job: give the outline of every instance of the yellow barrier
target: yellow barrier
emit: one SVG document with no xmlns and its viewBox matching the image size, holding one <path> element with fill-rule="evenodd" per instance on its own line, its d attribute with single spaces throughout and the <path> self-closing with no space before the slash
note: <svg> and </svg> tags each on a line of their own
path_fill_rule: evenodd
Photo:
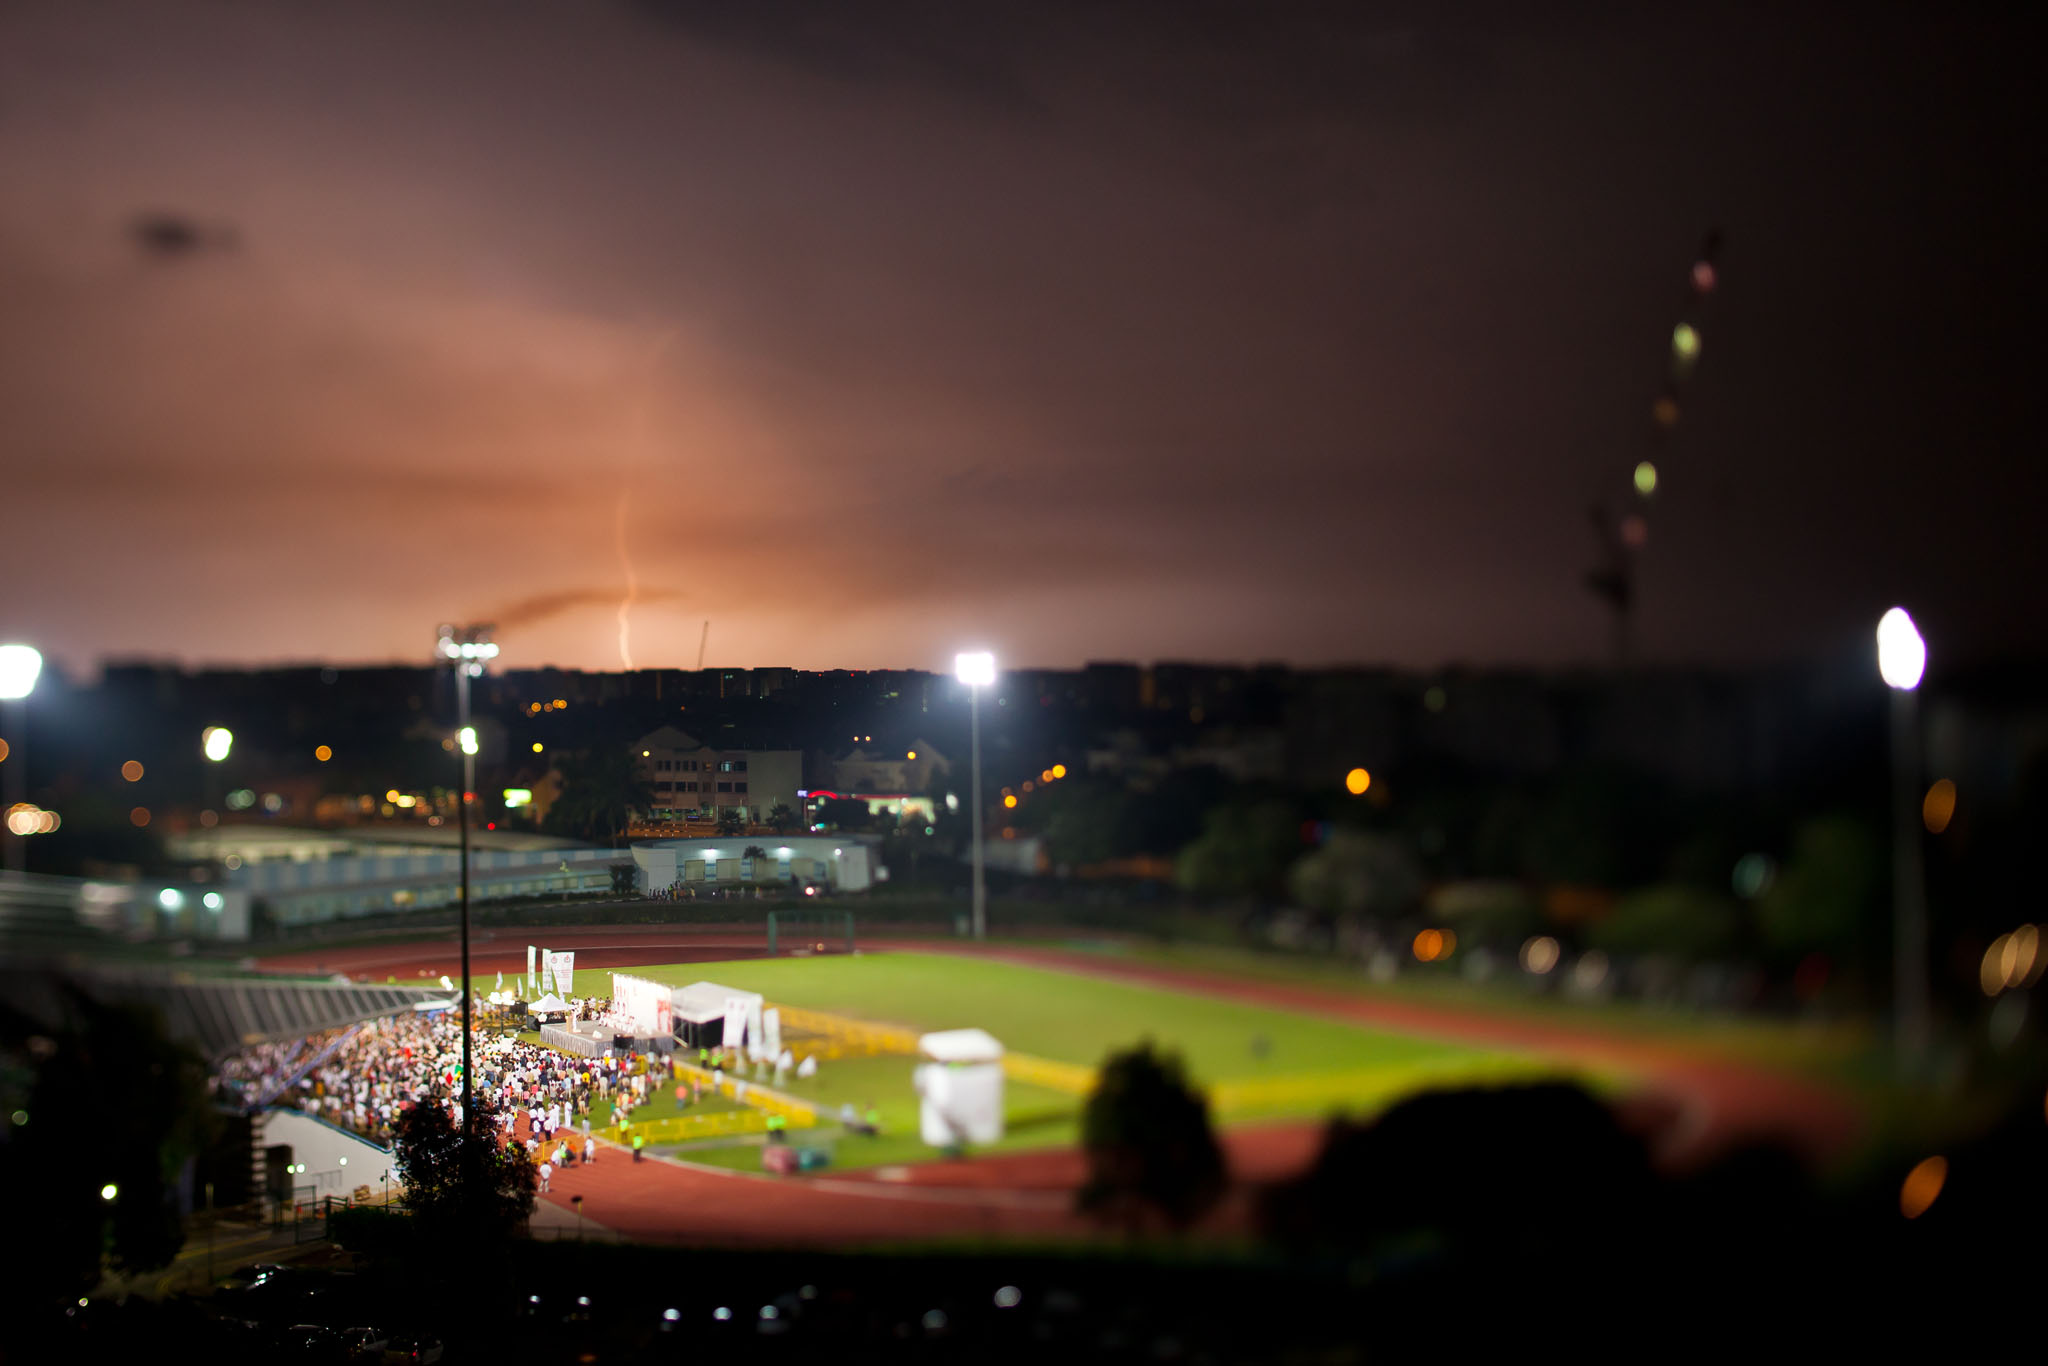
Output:
<svg viewBox="0 0 2048 1366">
<path fill-rule="evenodd" d="M 747 1080 L 744 1096 L 739 1090 L 739 1083 L 746 1079 L 727 1076 L 714 1081 L 714 1073 L 691 1064 L 677 1064 L 676 1072 L 677 1079 L 686 1082 L 692 1078 L 700 1079 L 706 1087 L 767 1114 L 783 1115 L 792 1126 L 810 1126 L 817 1122 L 816 1106 Z"/>
<path fill-rule="evenodd" d="M 1097 1069 L 1023 1054 L 1006 1052 L 1001 1063 L 1007 1078 L 1075 1095 L 1086 1095 L 1094 1089 L 1098 1073 Z"/>
<path fill-rule="evenodd" d="M 873 1023 L 806 1008 L 775 1004 L 783 1028 L 819 1035 L 843 1045 L 850 1044 L 872 1051 L 913 1055 L 917 1052 L 917 1034 L 900 1028 Z"/>
<path fill-rule="evenodd" d="M 632 1123 L 629 1133 L 644 1135 L 651 1143 L 672 1143 L 696 1139 L 767 1132 L 767 1115 L 764 1111 L 750 1108 L 709 1114 L 683 1115 Z M 810 1127 L 816 1121 L 808 1114 L 790 1117 L 790 1127 Z"/>
<path fill-rule="evenodd" d="M 1300 1074 L 1220 1083 L 1206 1089 L 1212 1108 L 1221 1115 L 1295 1109 L 1316 1104 L 1335 1109 L 1374 1107 L 1413 1092 L 1434 1088 L 1524 1080 L 1555 1073 L 1555 1069 L 1518 1057 L 1483 1057 L 1457 1062 L 1423 1062 L 1341 1072 Z"/>
<path fill-rule="evenodd" d="M 918 1051 L 918 1034 L 897 1027 L 876 1024 L 816 1010 L 777 1004 L 783 1027 L 819 1036 L 830 1041 L 817 1051 L 821 1057 L 843 1056 L 843 1052 L 826 1050 L 858 1049 L 869 1054 L 886 1053 L 915 1057 Z M 1006 1077 L 1070 1094 L 1085 1095 L 1094 1088 L 1097 1072 L 1094 1068 L 1022 1054 L 1006 1053 L 1002 1062 Z"/>
</svg>

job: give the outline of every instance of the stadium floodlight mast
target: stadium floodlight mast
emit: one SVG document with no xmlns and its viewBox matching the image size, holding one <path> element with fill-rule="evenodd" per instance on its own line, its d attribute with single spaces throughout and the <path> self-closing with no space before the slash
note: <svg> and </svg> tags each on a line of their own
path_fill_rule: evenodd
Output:
<svg viewBox="0 0 2048 1366">
<path fill-rule="evenodd" d="M 986 651 L 957 653 L 955 662 L 957 679 L 969 690 L 970 708 L 972 810 L 972 927 L 974 939 L 984 939 L 986 932 L 986 902 L 980 743 L 978 717 L 980 690 L 995 683 L 996 667 L 993 653 Z"/>
<path fill-rule="evenodd" d="M 26 740 L 27 701 L 42 672 L 43 657 L 35 647 L 19 643 L 0 644 L 0 702 L 6 703 L 5 725 L 0 727 L 8 742 L 8 750 L 0 760 L 0 790 L 5 792 L 0 807 L 10 810 L 26 799 Z M 25 865 L 26 836 L 9 829 L 0 830 L 0 843 L 5 849 L 4 867 L 9 871 L 21 872 Z"/>
<path fill-rule="evenodd" d="M 1928 933 L 1923 856 L 1921 841 L 1920 756 L 1917 691 L 1926 670 L 1926 645 L 1908 611 L 1896 606 L 1883 614 L 1876 631 L 1879 673 L 1891 692 L 1891 750 L 1894 808 L 1894 1022 L 1898 1064 L 1904 1073 L 1916 1073 L 1928 1053 L 1931 1031 L 1930 1001 L 1926 967 Z"/>
<path fill-rule="evenodd" d="M 486 623 L 460 627 L 444 624 L 437 631 L 437 655 L 451 664 L 457 684 L 458 718 L 457 745 L 462 757 L 462 784 L 458 802 L 460 861 L 461 1052 L 463 1131 L 466 1139 L 473 1131 L 472 1003 L 470 939 L 470 832 L 469 807 L 475 788 L 475 760 L 479 746 L 470 715 L 470 682 L 484 673 L 487 662 L 497 656 L 500 648 L 490 639 L 495 627 Z"/>
</svg>

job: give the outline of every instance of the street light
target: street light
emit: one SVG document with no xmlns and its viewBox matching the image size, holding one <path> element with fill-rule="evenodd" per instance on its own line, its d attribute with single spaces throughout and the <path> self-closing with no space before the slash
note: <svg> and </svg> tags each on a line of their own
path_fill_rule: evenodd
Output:
<svg viewBox="0 0 2048 1366">
<path fill-rule="evenodd" d="M 1920 817 L 1917 691 L 1926 667 L 1926 645 L 1906 609 L 1895 607 L 1883 614 L 1876 631 L 1879 673 L 1891 692 L 1891 749 L 1894 817 L 1895 1041 L 1901 1070 L 1914 1074 L 1926 1055 L 1930 1040 L 1930 1003 L 1926 967 L 1928 932 Z"/>
<path fill-rule="evenodd" d="M 25 800 L 27 780 L 25 750 L 27 703 L 41 672 L 43 660 L 39 650 L 23 643 L 0 644 L 0 701 L 10 705 L 0 708 L 0 728 L 10 738 L 0 762 L 0 807 L 10 811 Z M 21 871 L 25 866 L 26 835 L 9 828 L 0 838 L 0 845 L 4 845 L 4 867 L 9 871 Z"/>
<path fill-rule="evenodd" d="M 986 651 L 957 653 L 955 663 L 958 680 L 968 688 L 970 699 L 972 799 L 972 918 L 973 934 L 976 939 L 984 939 L 986 932 L 986 897 L 978 710 L 980 689 L 995 683 L 996 669 L 993 653 Z"/>
<path fill-rule="evenodd" d="M 228 728 L 217 726 L 209 726 L 202 731 L 202 747 L 205 757 L 216 764 L 224 761 L 229 757 L 234 739 L 232 732 Z"/>
<path fill-rule="evenodd" d="M 472 1005 L 470 944 L 470 881 L 469 806 L 475 787 L 476 732 L 470 720 L 470 682 L 484 673 L 487 662 L 498 655 L 499 647 L 490 640 L 494 627 L 486 623 L 460 627 L 444 624 L 437 631 L 437 654 L 451 664 L 457 683 L 459 747 L 462 755 L 462 789 L 458 800 L 460 852 L 460 908 L 463 1131 L 466 1139 L 472 1133 L 473 1097 L 471 1045 Z"/>
</svg>

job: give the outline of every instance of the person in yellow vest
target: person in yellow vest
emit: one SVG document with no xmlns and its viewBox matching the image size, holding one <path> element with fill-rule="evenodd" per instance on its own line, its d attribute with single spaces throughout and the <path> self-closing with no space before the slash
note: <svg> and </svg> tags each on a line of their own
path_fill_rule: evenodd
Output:
<svg viewBox="0 0 2048 1366">
<path fill-rule="evenodd" d="M 633 1160 L 637 1163 L 643 1160 L 642 1155 L 645 1139 L 644 1134 L 635 1133 L 632 1137 Z"/>
</svg>

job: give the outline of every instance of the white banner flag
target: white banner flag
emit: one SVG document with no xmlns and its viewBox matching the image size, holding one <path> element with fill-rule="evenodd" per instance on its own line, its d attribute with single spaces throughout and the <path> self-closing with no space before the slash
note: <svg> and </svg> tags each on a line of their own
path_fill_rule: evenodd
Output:
<svg viewBox="0 0 2048 1366">
<path fill-rule="evenodd" d="M 722 1043 L 724 1048 L 737 1050 L 742 1048 L 745 1041 L 748 1005 L 744 998 L 733 997 L 727 1000 Z"/>
<path fill-rule="evenodd" d="M 554 991 L 549 952 L 543 947 L 538 950 L 539 974 L 537 989 L 540 995 L 544 997 Z"/>
<path fill-rule="evenodd" d="M 537 951 L 535 945 L 529 944 L 527 948 L 527 963 L 523 989 L 531 998 L 535 982 L 535 961 Z"/>
<path fill-rule="evenodd" d="M 553 980 L 553 989 L 565 1001 L 570 995 L 573 982 L 574 962 L 574 951 L 548 953 L 547 957 Z"/>
<path fill-rule="evenodd" d="M 778 1009 L 767 1009 L 763 1016 L 763 1049 L 770 1057 L 779 1059 L 782 1051 L 780 1016 Z"/>
</svg>

